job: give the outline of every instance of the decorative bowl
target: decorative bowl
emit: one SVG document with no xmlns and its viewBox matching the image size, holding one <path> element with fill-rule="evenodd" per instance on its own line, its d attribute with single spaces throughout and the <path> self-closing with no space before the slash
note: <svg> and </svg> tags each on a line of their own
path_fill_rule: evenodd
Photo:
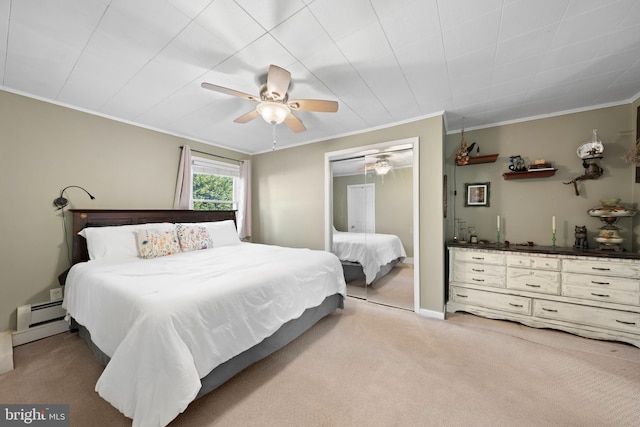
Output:
<svg viewBox="0 0 640 427">
<path fill-rule="evenodd" d="M 621 238 L 610 238 L 596 237 L 595 240 L 600 243 L 609 244 L 618 244 L 623 242 L 623 239 Z"/>
<path fill-rule="evenodd" d="M 601 204 L 604 206 L 615 206 L 619 203 L 621 199 L 619 198 L 608 198 L 604 199 L 600 199 Z"/>
<path fill-rule="evenodd" d="M 586 212 L 591 216 L 598 217 L 625 217 L 634 216 L 637 212 L 633 209 L 627 208 L 623 206 L 617 206 L 604 206 L 590 209 Z"/>
</svg>

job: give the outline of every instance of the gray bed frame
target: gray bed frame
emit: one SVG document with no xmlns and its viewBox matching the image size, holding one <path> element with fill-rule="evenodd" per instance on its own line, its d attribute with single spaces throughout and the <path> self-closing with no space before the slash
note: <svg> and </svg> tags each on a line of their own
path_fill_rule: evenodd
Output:
<svg viewBox="0 0 640 427">
<path fill-rule="evenodd" d="M 338 293 L 326 298 L 319 306 L 308 309 L 298 318 L 285 323 L 273 334 L 254 346 L 215 368 L 201 380 L 202 385 L 196 399 L 212 391 L 247 367 L 271 354 L 289 343 L 316 324 L 321 319 L 338 309 L 344 308 L 344 297 Z M 88 210 L 73 209 L 73 236 L 72 263 L 88 261 L 88 256 L 85 239 L 76 234 L 85 227 L 99 226 L 124 225 L 163 222 L 206 222 L 228 220 L 236 220 L 235 211 L 200 211 L 178 210 Z M 85 340 L 93 352 L 98 362 L 106 366 L 110 358 L 96 346 L 91 339 L 90 332 L 72 318 L 71 329 L 79 331 L 79 336 Z"/>
<path fill-rule="evenodd" d="M 345 279 L 347 283 L 357 279 L 366 282 L 366 277 L 364 273 L 363 266 L 358 262 L 345 261 L 341 260 Z M 398 263 L 402 262 L 404 258 L 398 258 L 380 267 L 380 269 L 371 283 L 367 284 L 367 286 L 371 286 L 375 284 L 376 281 L 389 273 Z"/>
</svg>

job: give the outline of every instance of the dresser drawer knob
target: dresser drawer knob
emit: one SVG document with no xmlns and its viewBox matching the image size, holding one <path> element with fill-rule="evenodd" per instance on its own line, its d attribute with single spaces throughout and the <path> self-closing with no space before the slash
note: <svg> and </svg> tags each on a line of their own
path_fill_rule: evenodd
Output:
<svg viewBox="0 0 640 427">
<path fill-rule="evenodd" d="M 472 271 L 477 272 L 483 272 L 486 270 L 482 269 L 474 269 L 476 268 L 472 269 Z"/>
<path fill-rule="evenodd" d="M 606 294 L 601 294 L 593 293 L 592 291 L 591 295 L 594 296 L 599 297 L 603 297 L 607 298 L 610 296 Z"/>
<path fill-rule="evenodd" d="M 599 285 L 610 285 L 610 283 L 608 282 L 592 281 L 591 282 L 591 283 Z"/>
<path fill-rule="evenodd" d="M 542 310 L 544 311 L 556 313 L 559 311 L 556 309 L 552 309 L 544 308 L 543 306 Z"/>
<path fill-rule="evenodd" d="M 480 282 L 484 282 L 484 279 L 482 279 L 472 278 L 473 281 Z"/>
<path fill-rule="evenodd" d="M 484 260 L 484 257 L 472 257 L 472 259 L 477 260 Z"/>
<path fill-rule="evenodd" d="M 523 306 L 524 305 L 520 304 L 509 303 L 509 305 L 515 307 L 522 308 Z"/>
<path fill-rule="evenodd" d="M 635 326 L 637 324 L 634 322 L 621 321 L 616 319 L 616 322 L 627 325 L 631 325 Z"/>
<path fill-rule="evenodd" d="M 593 270 L 604 271 L 610 271 L 610 268 L 594 267 L 592 267 Z"/>
<path fill-rule="evenodd" d="M 541 287 L 540 285 L 525 283 L 525 286 L 536 288 L 540 288 Z"/>
</svg>

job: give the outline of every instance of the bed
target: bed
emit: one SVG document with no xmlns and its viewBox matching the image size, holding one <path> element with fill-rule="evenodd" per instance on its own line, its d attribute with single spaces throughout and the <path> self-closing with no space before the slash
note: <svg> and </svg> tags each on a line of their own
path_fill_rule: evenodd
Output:
<svg viewBox="0 0 640 427">
<path fill-rule="evenodd" d="M 398 263 L 403 261 L 406 256 L 405 248 L 398 236 L 390 234 L 342 232 L 334 229 L 333 236 L 333 251 L 342 262 L 345 278 L 347 282 L 357 279 L 363 278 L 368 286 L 388 273 Z"/>
<path fill-rule="evenodd" d="M 106 366 L 96 385 L 96 392 L 133 421 L 134 426 L 166 426 L 195 399 L 213 390 L 246 367 L 284 346 L 326 316 L 343 306 L 346 287 L 340 262 L 336 256 L 327 252 L 240 242 L 235 231 L 235 213 L 228 211 L 163 211 L 81 210 L 73 209 L 73 265 L 66 276 L 64 306 L 68 318 L 93 350 L 98 360 Z"/>
</svg>

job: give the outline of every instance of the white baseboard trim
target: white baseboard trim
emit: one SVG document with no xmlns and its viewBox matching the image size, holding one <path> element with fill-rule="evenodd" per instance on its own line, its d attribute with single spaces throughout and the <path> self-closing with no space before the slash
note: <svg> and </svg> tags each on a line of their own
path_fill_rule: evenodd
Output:
<svg viewBox="0 0 640 427">
<path fill-rule="evenodd" d="M 13 332 L 12 340 L 13 342 L 13 347 L 48 337 L 54 335 L 65 332 L 69 330 L 69 323 L 65 320 L 59 320 L 57 321 L 51 322 L 36 326 L 31 327 L 25 330 Z"/>
<path fill-rule="evenodd" d="M 7 330 L 8 331 L 0 332 L 0 375 L 10 371 L 14 369 L 13 360 L 13 352 L 11 331 Z"/>
<path fill-rule="evenodd" d="M 431 318 L 439 319 L 440 320 L 444 320 L 445 318 L 445 313 L 443 312 L 439 312 L 420 308 L 418 312 L 418 314 L 424 317 Z"/>
</svg>

